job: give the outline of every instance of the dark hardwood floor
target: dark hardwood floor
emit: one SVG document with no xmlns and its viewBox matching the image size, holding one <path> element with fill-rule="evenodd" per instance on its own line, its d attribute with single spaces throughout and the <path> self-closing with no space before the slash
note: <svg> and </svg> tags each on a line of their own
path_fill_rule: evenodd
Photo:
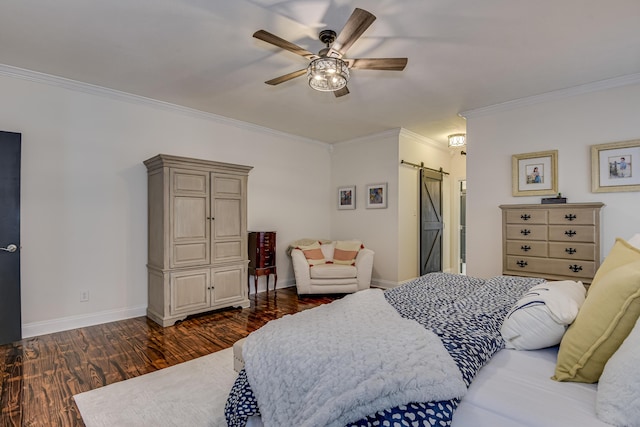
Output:
<svg viewBox="0 0 640 427">
<path fill-rule="evenodd" d="M 84 426 L 72 395 L 131 378 L 215 352 L 229 347 L 270 320 L 335 300 L 340 296 L 298 297 L 294 288 L 279 289 L 274 297 L 274 291 L 251 296 L 251 307 L 246 309 L 226 309 L 189 318 L 171 327 L 163 328 L 144 317 L 136 318 L 30 338 L 0 347 L 1 399 L 0 426 Z"/>
</svg>

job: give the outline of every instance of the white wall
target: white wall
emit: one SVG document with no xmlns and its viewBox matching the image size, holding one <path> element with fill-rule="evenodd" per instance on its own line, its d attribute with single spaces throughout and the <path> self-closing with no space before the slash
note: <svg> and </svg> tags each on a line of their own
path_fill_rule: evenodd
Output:
<svg viewBox="0 0 640 427">
<path fill-rule="evenodd" d="M 468 190 L 467 196 L 468 240 L 468 274 L 483 277 L 501 274 L 501 213 L 497 205 L 520 203 L 540 203 L 540 197 L 511 197 L 511 155 L 516 154 L 557 149 L 559 153 L 558 164 L 559 191 L 571 202 L 605 202 L 602 214 L 602 259 L 608 253 L 616 237 L 627 238 L 640 231 L 640 192 L 591 193 L 590 145 L 635 139 L 640 139 L 640 84 L 636 78 L 634 83 L 618 86 L 619 80 L 612 80 L 609 88 L 593 91 L 587 86 L 534 98 L 529 102 L 514 103 L 493 109 L 478 110 L 467 114 L 468 155 L 467 164 Z M 592 89 L 605 87 L 605 81 Z"/>
<path fill-rule="evenodd" d="M 370 136 L 333 145 L 331 157 L 331 190 L 333 194 L 331 206 L 331 239 L 358 239 L 375 252 L 375 257 L 372 282 L 380 286 L 392 286 L 397 283 L 398 271 L 397 259 L 398 247 L 398 235 L 397 231 L 398 217 L 398 129 Z M 387 209 L 366 209 L 366 184 L 374 184 L 387 182 Z M 337 210 L 337 188 L 349 185 L 356 185 L 356 210 Z"/>
<path fill-rule="evenodd" d="M 162 153 L 254 166 L 249 176 L 248 226 L 250 230 L 274 230 L 278 232 L 278 284 L 286 286 L 293 284 L 293 273 L 285 251 L 287 243 L 305 235 L 327 236 L 331 233 L 328 201 L 334 194 L 329 190 L 330 156 L 328 145 L 209 115 L 200 114 L 105 91 L 101 94 L 82 92 L 62 80 L 50 81 L 36 74 L 31 80 L 0 75 L 0 130 L 22 133 L 21 270 L 23 335 L 28 336 L 145 314 L 147 299 L 146 258 L 147 254 L 146 171 L 143 160 Z M 89 290 L 90 302 L 79 302 L 80 291 Z M 264 288 L 264 276 L 259 285 Z"/>
<path fill-rule="evenodd" d="M 333 145 L 331 184 L 334 195 L 332 204 L 331 225 L 333 239 L 358 238 L 376 252 L 372 282 L 379 287 L 392 287 L 419 276 L 419 169 L 400 164 L 401 159 L 416 164 L 423 162 L 426 167 L 437 169 L 441 167 L 452 174 L 443 177 L 443 217 L 445 224 L 443 243 L 443 269 L 451 272 L 452 232 L 455 223 L 452 199 L 454 192 L 451 183 L 463 178 L 465 159 L 461 159 L 458 151 L 451 151 L 441 144 L 402 128 Z M 388 209 L 366 209 L 366 185 L 387 182 L 388 186 Z M 337 210 L 337 188 L 348 185 L 356 185 L 356 210 Z"/>
<path fill-rule="evenodd" d="M 442 168 L 449 175 L 443 175 L 442 190 L 442 216 L 444 224 L 443 237 L 443 271 L 455 271 L 455 265 L 452 261 L 452 254 L 457 245 L 454 241 L 452 233 L 457 224 L 454 215 L 456 203 L 455 198 L 455 188 L 457 180 L 464 176 L 464 168 L 454 167 L 455 163 L 465 162 L 459 156 L 458 151 L 449 150 L 446 146 L 416 134 L 403 130 L 400 135 L 399 154 L 399 159 L 415 164 L 424 163 L 425 167 L 438 170 Z M 401 200 L 399 211 L 399 237 L 400 245 L 398 254 L 399 272 L 398 280 L 402 282 L 419 276 L 420 268 L 420 173 L 418 169 L 408 165 L 399 165 L 399 177 Z"/>
</svg>

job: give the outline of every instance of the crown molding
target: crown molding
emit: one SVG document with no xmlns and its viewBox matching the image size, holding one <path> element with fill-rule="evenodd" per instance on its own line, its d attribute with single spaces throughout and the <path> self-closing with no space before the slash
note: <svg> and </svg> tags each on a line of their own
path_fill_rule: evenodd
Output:
<svg viewBox="0 0 640 427">
<path fill-rule="evenodd" d="M 199 110 L 120 91 L 39 72 L 6 65 L 0 63 L 0 76 L 10 77 L 61 88 L 74 91 L 139 105 L 148 106 L 193 118 L 206 120 L 246 130 L 262 133 L 266 133 L 285 138 L 325 146 L 331 146 L 328 143 L 284 132 L 258 125 Z"/>
<path fill-rule="evenodd" d="M 402 128 L 400 132 L 400 136 L 414 140 L 416 142 L 433 147 L 444 152 L 448 152 L 449 150 L 447 144 L 442 143 L 432 139 L 428 138 L 404 128 Z"/>
<path fill-rule="evenodd" d="M 393 128 L 388 130 L 387 130 L 376 133 L 337 142 L 334 143 L 335 146 L 339 145 L 355 143 L 366 142 L 370 140 L 379 140 L 385 138 L 397 138 L 400 132 L 401 128 Z"/>
<path fill-rule="evenodd" d="M 365 142 L 372 140 L 379 140 L 385 138 L 391 138 L 398 139 L 402 137 L 411 139 L 419 143 L 432 146 L 435 148 L 447 151 L 447 147 L 441 143 L 404 128 L 394 128 L 373 134 L 367 135 L 348 140 L 338 142 L 333 145 L 335 145 Z"/>
<path fill-rule="evenodd" d="M 563 99 L 579 95 L 636 84 L 640 84 L 640 73 L 632 74 L 585 84 L 532 96 L 508 101 L 501 103 L 460 112 L 458 115 L 464 119 L 484 116 L 507 111 L 518 108 L 534 105 L 545 102 Z"/>
</svg>

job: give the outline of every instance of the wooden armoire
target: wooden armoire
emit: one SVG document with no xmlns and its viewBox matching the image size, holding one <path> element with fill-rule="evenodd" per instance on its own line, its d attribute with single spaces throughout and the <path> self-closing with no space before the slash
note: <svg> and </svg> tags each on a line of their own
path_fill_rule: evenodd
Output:
<svg viewBox="0 0 640 427">
<path fill-rule="evenodd" d="M 247 178 L 251 167 L 239 165 L 160 154 L 145 161 L 148 173 L 148 317 L 163 326 L 171 325 L 189 315 L 231 306 L 249 307 L 250 303 L 246 292 L 247 274 Z"/>
</svg>

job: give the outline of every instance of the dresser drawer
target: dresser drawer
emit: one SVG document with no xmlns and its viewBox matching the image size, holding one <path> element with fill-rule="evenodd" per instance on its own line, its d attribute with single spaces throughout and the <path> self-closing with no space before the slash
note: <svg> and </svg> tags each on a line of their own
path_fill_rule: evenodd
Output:
<svg viewBox="0 0 640 427">
<path fill-rule="evenodd" d="M 506 240 L 547 240 L 547 225 L 533 225 L 523 224 L 521 225 L 506 225 Z"/>
<path fill-rule="evenodd" d="M 506 253 L 509 255 L 531 256 L 538 257 L 546 257 L 548 254 L 547 243 L 542 241 L 512 241 L 510 240 L 506 242 Z"/>
<path fill-rule="evenodd" d="M 528 210 L 524 209 L 522 210 L 512 210 L 506 211 L 506 222 L 510 224 L 547 224 L 547 210 L 538 210 L 534 209 Z"/>
<path fill-rule="evenodd" d="M 543 258 L 527 257 L 507 256 L 507 269 L 522 275 L 524 273 L 530 273 L 533 277 L 537 274 L 550 275 L 565 276 L 569 278 L 584 279 L 591 279 L 595 273 L 596 267 L 595 262 L 591 261 L 575 260 L 562 260 Z"/>
<path fill-rule="evenodd" d="M 592 243 L 596 242 L 596 232 L 595 227 L 586 225 L 549 225 L 549 241 L 586 242 Z"/>
<path fill-rule="evenodd" d="M 567 209 L 557 209 L 549 212 L 549 224 L 594 225 L 596 224 L 596 211 L 593 209 L 565 208 Z"/>
<path fill-rule="evenodd" d="M 549 256 L 553 258 L 574 259 L 595 261 L 597 257 L 596 245 L 592 243 L 578 243 L 568 242 L 564 243 L 556 242 L 549 242 Z"/>
</svg>

